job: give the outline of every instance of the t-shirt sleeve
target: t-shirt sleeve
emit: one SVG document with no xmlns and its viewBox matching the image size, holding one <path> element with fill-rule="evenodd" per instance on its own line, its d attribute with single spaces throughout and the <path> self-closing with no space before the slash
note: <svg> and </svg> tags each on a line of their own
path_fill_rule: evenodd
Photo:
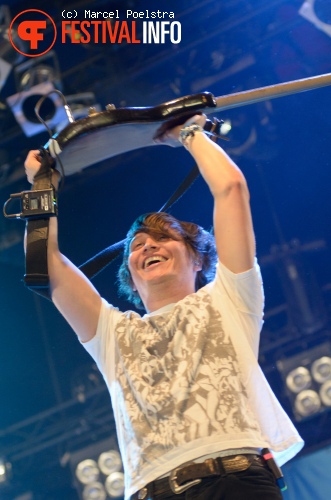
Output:
<svg viewBox="0 0 331 500">
<path fill-rule="evenodd" d="M 256 259 L 255 259 L 253 267 L 245 272 L 239 273 L 234 273 L 220 262 L 218 263 L 215 284 L 216 287 L 221 293 L 226 294 L 233 303 L 237 310 L 246 313 L 255 315 L 262 319 L 264 306 L 264 296 L 262 279 L 260 269 Z"/>
<path fill-rule="evenodd" d="M 227 321 L 228 327 L 234 327 L 237 332 L 242 332 L 245 336 L 257 359 L 260 339 L 260 334 L 263 324 L 264 297 L 262 281 L 259 265 L 255 259 L 254 265 L 250 270 L 237 274 L 232 272 L 221 263 L 218 264 L 217 273 L 214 285 L 214 292 L 213 297 L 218 303 L 224 317 L 224 322 Z"/>
<path fill-rule="evenodd" d="M 81 342 L 83 346 L 92 357 L 103 374 L 104 371 L 106 360 L 108 365 L 110 359 L 112 359 L 114 335 L 116 324 L 121 313 L 104 299 L 102 299 L 96 334 L 89 342 Z"/>
</svg>

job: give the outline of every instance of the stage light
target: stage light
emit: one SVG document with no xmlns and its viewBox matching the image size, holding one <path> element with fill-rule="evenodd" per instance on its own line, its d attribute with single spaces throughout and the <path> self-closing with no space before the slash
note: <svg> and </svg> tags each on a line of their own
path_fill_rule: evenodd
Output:
<svg viewBox="0 0 331 500">
<path fill-rule="evenodd" d="M 328 341 L 299 354 L 277 362 L 277 367 L 282 377 L 285 384 L 285 391 L 291 403 L 295 420 L 301 421 L 331 409 L 331 345 Z"/>
<path fill-rule="evenodd" d="M 108 494 L 111 498 L 118 498 L 123 496 L 124 492 L 124 474 L 121 472 L 113 472 L 106 478 L 105 485 L 106 490 Z"/>
<path fill-rule="evenodd" d="M 312 365 L 311 372 L 312 370 L 312 375 L 315 381 L 321 384 L 330 379 L 331 377 L 331 358 L 327 356 L 323 356 L 315 361 Z"/>
<path fill-rule="evenodd" d="M 53 90 L 57 90 L 62 91 L 62 87 L 61 74 L 57 57 L 52 50 L 44 56 L 38 57 L 37 60 L 29 61 L 21 64 L 14 69 L 17 93 L 6 100 L 11 108 L 17 121 L 20 125 L 26 135 L 29 137 L 41 132 L 45 131 L 45 127 L 40 123 L 35 114 L 35 106 L 40 98 Z M 40 109 L 40 115 L 47 123 L 50 129 L 58 133 L 68 124 L 68 117 L 64 109 L 62 100 L 60 96 L 54 92 L 45 99 Z M 72 115 L 75 120 L 89 116 L 90 107 L 97 111 L 101 111 L 101 106 L 97 103 L 94 93 L 90 92 L 86 92 L 77 94 L 66 96 L 66 100 Z"/>
<path fill-rule="evenodd" d="M 35 113 L 35 106 L 40 98 L 56 89 L 61 91 L 62 85 L 58 61 L 56 54 L 52 50 L 44 56 L 23 63 L 15 67 L 14 72 L 17 93 L 7 98 L 6 100 L 20 126 L 27 137 L 30 137 L 46 130 L 43 124 L 40 123 Z M 47 97 L 41 107 L 40 112 L 41 117 L 45 120 L 51 129 L 66 118 L 66 114 L 64 109 L 62 100 L 58 94 L 54 93 Z"/>
<path fill-rule="evenodd" d="M 18 123 L 27 137 L 30 137 L 39 133 L 46 131 L 45 126 L 39 122 L 35 114 L 34 110 L 37 103 L 41 97 L 53 91 L 55 88 L 53 84 L 49 82 L 40 84 L 33 87 L 28 91 L 23 91 L 11 96 L 7 98 L 7 102 Z M 58 123 L 64 120 L 66 116 L 63 106 L 62 100 L 58 94 L 54 93 L 55 94 L 50 94 L 41 107 L 40 112 L 41 117 L 45 120 L 51 129 Z"/>
<path fill-rule="evenodd" d="M 300 9 L 299 12 L 300 15 L 309 21 L 317 28 L 325 32 L 329 36 L 331 37 L 331 21 L 330 2 L 325 0 L 305 0 Z"/>
<path fill-rule="evenodd" d="M 321 401 L 319 396 L 317 392 L 313 390 L 304 390 L 299 393 L 295 399 L 295 408 L 298 414 L 302 417 L 308 417 L 320 411 L 321 405 Z"/>
<path fill-rule="evenodd" d="M 7 484 L 10 478 L 11 474 L 11 464 L 6 461 L 5 458 L 1 457 L 0 458 L 0 486 L 3 485 Z"/>
<path fill-rule="evenodd" d="M 309 370 L 302 366 L 301 367 L 296 368 L 289 373 L 286 378 L 286 384 L 289 389 L 294 393 L 298 393 L 311 386 L 311 376 Z"/>
<path fill-rule="evenodd" d="M 79 463 L 76 468 L 76 476 L 79 481 L 83 484 L 87 484 L 95 482 L 98 479 L 100 472 L 97 464 L 96 461 L 90 459 L 86 459 Z"/>
<path fill-rule="evenodd" d="M 4 462 L 1 458 L 0 463 L 0 483 L 4 483 L 6 480 L 6 467 Z"/>
<path fill-rule="evenodd" d="M 70 454 L 70 462 L 72 471 L 75 477 L 75 485 L 80 499 L 85 500 L 109 500 L 115 498 L 123 498 L 124 492 L 124 477 L 121 458 L 119 452 L 116 448 L 116 439 L 109 439 L 101 442 L 96 443 L 76 452 Z"/>
<path fill-rule="evenodd" d="M 121 470 L 122 464 L 121 458 L 119 453 L 115 450 L 111 450 L 103 453 L 99 456 L 98 463 L 98 465 L 100 469 L 103 474 L 108 475 L 112 474 L 113 472 L 117 472 Z"/>
<path fill-rule="evenodd" d="M 331 380 L 329 380 L 323 384 L 320 389 L 320 397 L 321 399 L 323 404 L 327 407 L 331 407 Z"/>
<path fill-rule="evenodd" d="M 84 488 L 83 493 L 83 500 L 106 500 L 107 496 L 105 489 L 102 483 L 98 482 L 94 482 L 89 484 Z"/>
</svg>

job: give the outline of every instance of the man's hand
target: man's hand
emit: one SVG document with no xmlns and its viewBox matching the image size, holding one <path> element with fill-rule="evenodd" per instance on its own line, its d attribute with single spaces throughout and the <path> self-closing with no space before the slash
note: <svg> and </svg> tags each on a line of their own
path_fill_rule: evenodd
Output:
<svg viewBox="0 0 331 500">
<path fill-rule="evenodd" d="M 203 114 L 197 114 L 187 120 L 179 125 L 174 126 L 170 128 L 167 128 L 167 122 L 159 129 L 161 135 L 157 134 L 155 141 L 164 144 L 177 145 L 179 138 L 180 132 L 182 128 L 188 125 L 195 123 L 199 125 L 203 128 L 206 122 L 207 117 Z M 171 120 L 169 123 L 170 127 L 172 121 L 178 121 L 176 120 Z M 166 129 L 162 134 L 162 129 L 166 128 Z"/>
<path fill-rule="evenodd" d="M 203 114 L 197 114 L 187 120 L 184 124 L 180 125 L 168 130 L 165 135 L 171 139 L 178 140 L 179 140 L 180 131 L 185 127 L 194 124 L 200 125 L 203 129 L 206 122 L 207 117 Z"/>
<path fill-rule="evenodd" d="M 36 175 L 40 169 L 42 160 L 42 157 L 39 150 L 31 150 L 28 154 L 24 164 L 28 182 L 32 184 L 34 183 L 34 179 Z M 58 170 L 52 168 L 52 183 L 55 189 L 58 189 L 61 176 Z"/>
<path fill-rule="evenodd" d="M 28 154 L 24 164 L 28 182 L 32 184 L 33 184 L 34 178 L 38 171 L 39 171 L 41 164 L 41 160 L 40 151 L 38 150 L 31 150 Z"/>
</svg>

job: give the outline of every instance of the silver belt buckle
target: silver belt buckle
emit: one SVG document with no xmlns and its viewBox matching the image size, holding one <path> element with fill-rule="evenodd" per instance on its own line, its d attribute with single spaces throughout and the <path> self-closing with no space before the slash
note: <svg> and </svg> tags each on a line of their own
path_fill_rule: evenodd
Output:
<svg viewBox="0 0 331 500">
<path fill-rule="evenodd" d="M 138 491 L 138 500 L 143 500 L 147 498 L 148 490 L 145 486 L 143 489 L 142 487 L 142 489 Z"/>
<path fill-rule="evenodd" d="M 195 462 L 188 462 L 178 467 L 171 471 L 170 475 L 169 476 L 169 484 L 171 489 L 173 493 L 178 494 L 179 494 L 185 491 L 193 486 L 198 484 L 202 481 L 201 479 L 197 479 L 192 481 L 186 482 L 186 483 L 182 485 L 178 485 L 177 482 L 177 472 L 184 467 L 182 466 L 184 465 L 188 465 L 193 463 Z"/>
</svg>

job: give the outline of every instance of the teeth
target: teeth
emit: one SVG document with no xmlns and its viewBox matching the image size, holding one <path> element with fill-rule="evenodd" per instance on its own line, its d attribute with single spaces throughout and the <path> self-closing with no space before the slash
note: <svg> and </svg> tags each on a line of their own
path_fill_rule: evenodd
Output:
<svg viewBox="0 0 331 500">
<path fill-rule="evenodd" d="M 145 261 L 144 264 L 144 268 L 148 267 L 148 266 L 151 262 L 155 263 L 156 262 L 165 262 L 167 259 L 162 256 L 157 255 L 157 256 L 148 257 Z"/>
</svg>

